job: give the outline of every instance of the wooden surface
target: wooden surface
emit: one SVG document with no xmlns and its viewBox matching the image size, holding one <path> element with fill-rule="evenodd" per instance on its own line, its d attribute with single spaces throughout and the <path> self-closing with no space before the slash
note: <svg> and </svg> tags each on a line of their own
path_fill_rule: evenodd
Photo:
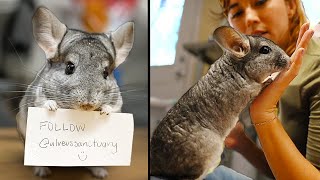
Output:
<svg viewBox="0 0 320 180">
<path fill-rule="evenodd" d="M 47 178 L 43 178 L 37 177 L 33 175 L 33 168 L 28 166 L 23 166 L 23 145 L 19 138 L 15 128 L 0 128 L 0 180 L 38 180 L 42 179 L 55 180 L 84 180 L 95 179 L 87 169 L 83 167 L 69 168 L 71 167 L 51 167 L 52 175 Z M 146 180 L 148 177 L 148 132 L 147 128 L 135 128 L 134 134 L 133 147 L 131 166 L 121 167 L 107 167 L 109 175 L 106 179 L 109 180 Z"/>
</svg>

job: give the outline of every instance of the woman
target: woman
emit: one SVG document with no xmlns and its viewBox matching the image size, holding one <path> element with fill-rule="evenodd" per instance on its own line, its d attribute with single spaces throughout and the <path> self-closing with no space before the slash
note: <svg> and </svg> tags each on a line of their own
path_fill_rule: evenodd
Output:
<svg viewBox="0 0 320 180">
<path fill-rule="evenodd" d="M 311 38 L 314 32 L 309 30 L 309 24 L 301 25 L 307 22 L 300 0 L 220 0 L 226 16 L 230 25 L 244 34 L 253 35 L 259 35 L 271 39 L 290 55 L 292 63 L 289 70 L 280 74 L 273 83 L 266 88 L 253 102 L 250 107 L 250 115 L 256 130 L 263 149 L 263 152 L 252 143 L 244 134 L 242 125 L 238 124 L 225 141 L 227 147 L 232 148 L 239 152 L 259 169 L 267 174 L 271 174 L 268 167 L 268 163 L 276 179 L 320 179 L 320 172 L 315 168 L 320 168 L 320 38 Z M 279 109 L 276 108 L 279 100 Z M 299 75 L 298 72 L 301 64 Z M 301 60 L 304 52 L 303 60 Z"/>
</svg>

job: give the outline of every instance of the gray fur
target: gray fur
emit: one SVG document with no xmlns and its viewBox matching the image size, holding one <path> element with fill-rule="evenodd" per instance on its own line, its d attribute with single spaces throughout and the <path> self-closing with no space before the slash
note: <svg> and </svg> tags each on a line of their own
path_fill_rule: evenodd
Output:
<svg viewBox="0 0 320 180">
<path fill-rule="evenodd" d="M 18 131 L 24 141 L 26 134 L 26 127 L 28 107 L 44 107 L 50 110 L 54 111 L 58 108 L 83 110 L 92 111 L 99 111 L 102 113 L 121 112 L 121 108 L 123 103 L 121 93 L 113 74 L 113 70 L 125 60 L 131 49 L 133 44 L 133 23 L 129 22 L 122 25 L 115 31 L 107 34 L 101 33 L 88 33 L 73 29 L 69 29 L 63 24 L 45 7 L 38 8 L 33 17 L 33 31 L 36 41 L 46 54 L 47 62 L 37 75 L 33 82 L 29 85 L 24 96 L 19 105 L 19 112 L 17 115 L 17 123 Z M 90 167 L 90 169 L 95 176 L 102 178 L 108 174 L 102 167 Z M 46 167 L 35 167 L 35 174 L 41 176 L 46 176 L 51 173 L 50 169 Z M 72 62 L 75 66 L 75 70 L 73 74 L 66 74 L 65 71 L 68 62 Z M 108 74 L 107 79 L 102 75 L 106 67 Z"/>
<path fill-rule="evenodd" d="M 249 101 L 258 95 L 264 86 L 263 81 L 270 75 L 275 72 L 281 71 L 289 66 L 289 58 L 284 51 L 274 44 L 273 42 L 262 37 L 242 35 L 230 27 L 220 27 L 215 31 L 213 36 L 215 40 L 221 47 L 224 51 L 223 55 L 212 65 L 206 75 L 201 78 L 193 87 L 188 90 L 170 110 L 155 130 L 151 140 L 151 175 L 174 179 L 201 179 L 207 174 L 209 169 L 217 167 L 224 145 L 224 140 L 236 123 L 241 112 L 245 108 Z M 262 46 L 267 46 L 271 48 L 271 52 L 267 54 L 262 54 L 258 52 Z"/>
</svg>

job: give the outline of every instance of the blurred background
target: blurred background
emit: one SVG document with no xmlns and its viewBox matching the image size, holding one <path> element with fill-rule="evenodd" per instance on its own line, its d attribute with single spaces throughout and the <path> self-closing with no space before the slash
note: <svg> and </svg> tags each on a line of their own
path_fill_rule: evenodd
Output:
<svg viewBox="0 0 320 180">
<path fill-rule="evenodd" d="M 130 93 L 123 93 L 124 103 L 123 112 L 134 113 L 135 125 L 147 127 L 148 119 L 148 33 L 147 0 L 68 0 L 62 1 L 40 0 L 0 0 L 0 85 L 1 95 L 0 122 L 0 126 L 14 126 L 15 122 L 14 117 L 17 112 L 18 104 L 23 94 L 15 91 L 24 91 L 26 89 L 13 84 L 17 83 L 30 84 L 34 78 L 35 74 L 45 63 L 45 55 L 33 39 L 31 19 L 34 11 L 38 6 L 42 5 L 48 8 L 57 16 L 59 20 L 70 28 L 79 29 L 90 32 L 107 32 L 115 29 L 126 21 L 135 21 L 135 39 L 133 48 L 125 62 L 116 69 L 115 75 L 119 85 L 125 88 L 124 91 L 130 91 Z"/>
<path fill-rule="evenodd" d="M 150 2 L 150 90 L 150 137 L 160 121 L 179 98 L 207 72 L 209 66 L 206 62 L 202 61 L 183 47 L 190 43 L 198 43 L 207 42 L 210 34 L 218 27 L 222 25 L 227 25 L 227 20 L 220 16 L 222 11 L 218 0 L 176 0 L 172 1 L 164 0 L 154 0 Z M 222 164 L 231 168 L 254 179 L 261 180 L 269 179 L 260 173 L 237 152 L 226 149 L 223 155 Z M 314 0 L 303 0 L 303 4 L 312 27 L 320 21 L 320 17 L 319 13 L 320 7 L 320 1 Z M 246 133 L 255 141 L 257 141 L 257 137 L 249 120 L 244 123 L 246 129 Z M 207 52 L 201 52 L 210 56 L 216 56 L 220 53 L 218 49 L 214 54 L 206 54 Z"/>
</svg>

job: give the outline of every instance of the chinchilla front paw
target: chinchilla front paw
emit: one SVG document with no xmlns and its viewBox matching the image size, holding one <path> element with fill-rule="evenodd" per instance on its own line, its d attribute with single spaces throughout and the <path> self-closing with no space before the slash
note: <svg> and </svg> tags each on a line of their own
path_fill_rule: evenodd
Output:
<svg viewBox="0 0 320 180">
<path fill-rule="evenodd" d="M 46 108 L 51 111 L 56 111 L 58 109 L 58 105 L 57 105 L 56 101 L 52 100 L 49 100 L 45 101 L 45 102 L 43 106 L 45 108 Z"/>
<path fill-rule="evenodd" d="M 34 167 L 34 174 L 37 176 L 43 177 L 47 177 L 47 176 L 51 175 L 51 171 L 48 167 L 44 167 L 38 166 L 36 167 Z"/>
<path fill-rule="evenodd" d="M 94 177 L 103 179 L 104 178 L 107 176 L 108 176 L 108 174 L 107 170 L 103 167 L 87 167 L 91 172 Z"/>
<path fill-rule="evenodd" d="M 113 108 L 111 106 L 107 105 L 103 105 L 101 109 L 100 114 L 103 115 L 104 114 L 109 115 L 109 113 L 111 113 L 115 112 Z"/>
</svg>

